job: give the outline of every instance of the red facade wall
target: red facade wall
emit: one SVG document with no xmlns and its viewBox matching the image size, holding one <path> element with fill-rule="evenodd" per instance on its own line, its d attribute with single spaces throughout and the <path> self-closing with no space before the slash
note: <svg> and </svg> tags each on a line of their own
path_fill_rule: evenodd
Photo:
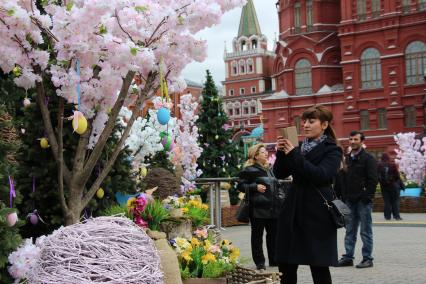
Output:
<svg viewBox="0 0 426 284">
<path fill-rule="evenodd" d="M 323 104 L 331 108 L 335 117 L 334 125 L 338 135 L 344 143 L 351 130 L 360 130 L 360 110 L 368 110 L 370 128 L 364 131 L 367 137 L 367 147 L 374 151 L 392 151 L 394 147 L 393 135 L 399 132 L 414 131 L 418 133 L 422 132 L 424 119 L 423 98 L 425 94 L 425 82 L 412 86 L 406 83 L 405 50 L 409 43 L 416 40 L 426 43 L 426 10 L 420 11 L 420 5 L 412 0 L 408 12 L 403 12 L 402 1 L 381 1 L 381 8 L 379 14 L 373 15 L 371 1 L 367 0 L 366 16 L 361 20 L 357 14 L 356 1 L 349 0 L 335 1 L 313 1 L 314 28 L 313 32 L 306 32 L 305 1 L 301 0 L 302 33 L 295 33 L 294 24 L 294 1 L 281 1 L 279 3 L 280 42 L 275 51 L 277 55 L 272 76 L 276 82 L 276 92 L 285 91 L 289 96 L 276 94 L 277 98 L 262 100 L 265 134 L 264 141 L 272 143 L 276 140 L 277 129 L 294 123 L 293 117 L 299 114 L 306 108 L 315 104 Z M 382 87 L 375 89 L 362 89 L 360 60 L 362 52 L 368 47 L 375 47 L 380 53 Z M 294 68 L 296 61 L 302 58 L 308 59 L 312 66 L 312 95 L 296 96 L 294 82 Z M 416 127 L 404 127 L 404 110 L 405 106 L 415 106 Z M 377 110 L 381 108 L 386 109 L 387 129 L 378 129 Z M 318 90 L 324 85 L 335 86 L 332 92 L 317 94 Z"/>
</svg>

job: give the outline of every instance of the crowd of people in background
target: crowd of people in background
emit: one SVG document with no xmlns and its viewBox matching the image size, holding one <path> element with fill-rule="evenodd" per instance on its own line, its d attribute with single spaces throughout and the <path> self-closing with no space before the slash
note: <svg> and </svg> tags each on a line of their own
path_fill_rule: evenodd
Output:
<svg viewBox="0 0 426 284">
<path fill-rule="evenodd" d="M 333 119 L 332 112 L 324 106 L 316 105 L 305 110 L 302 116 L 303 122 L 304 140 L 297 145 L 293 145 L 287 138 L 277 137 L 277 147 L 276 160 L 272 168 L 268 163 L 268 153 L 264 144 L 256 144 L 249 149 L 247 161 L 239 176 L 238 189 L 250 198 L 251 247 L 253 260 L 258 270 L 266 270 L 265 259 L 262 248 L 264 231 L 266 231 L 266 243 L 269 266 L 277 266 L 282 275 L 281 283 L 291 284 L 297 282 L 298 265 L 309 265 L 314 283 L 327 284 L 332 282 L 329 266 L 354 266 L 354 253 L 359 227 L 362 244 L 362 259 L 355 268 L 367 268 L 373 266 L 373 240 L 372 219 L 373 199 L 379 182 L 384 201 L 384 218 L 389 221 L 393 215 L 394 220 L 402 220 L 399 211 L 399 195 L 404 186 L 397 167 L 391 160 L 387 153 L 383 153 L 379 162 L 363 147 L 366 137 L 361 131 L 352 131 L 349 135 L 349 150 L 345 153 L 339 143 L 331 123 Z M 344 243 L 345 253 L 338 260 L 337 245 L 337 228 L 330 215 L 330 202 L 337 198 L 342 199 L 351 211 L 346 221 Z M 291 178 L 289 187 L 283 187 L 278 180 Z"/>
</svg>

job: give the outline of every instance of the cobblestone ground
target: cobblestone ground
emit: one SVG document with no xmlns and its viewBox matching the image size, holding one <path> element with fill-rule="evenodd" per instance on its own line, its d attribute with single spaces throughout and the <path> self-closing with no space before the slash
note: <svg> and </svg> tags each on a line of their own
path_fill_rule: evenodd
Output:
<svg viewBox="0 0 426 284">
<path fill-rule="evenodd" d="M 373 228 L 374 240 L 374 267 L 365 269 L 357 269 L 353 267 L 331 268 L 333 283 L 342 284 L 348 283 L 395 284 L 426 284 L 426 214 L 404 214 L 404 222 L 383 222 L 381 213 L 375 213 L 373 219 L 375 224 Z M 242 257 L 246 260 L 245 266 L 253 268 L 255 267 L 251 259 L 250 238 L 250 226 L 227 227 L 222 236 L 229 239 L 240 248 Z M 299 283 L 312 283 L 309 267 L 305 266 L 300 266 L 298 273 Z M 344 249 L 343 245 L 344 229 L 340 229 L 338 235 L 338 240 L 339 256 L 343 253 Z M 362 260 L 361 251 L 362 243 L 359 236 L 356 248 L 355 262 L 357 263 Z M 264 250 L 266 256 L 266 248 Z"/>
</svg>

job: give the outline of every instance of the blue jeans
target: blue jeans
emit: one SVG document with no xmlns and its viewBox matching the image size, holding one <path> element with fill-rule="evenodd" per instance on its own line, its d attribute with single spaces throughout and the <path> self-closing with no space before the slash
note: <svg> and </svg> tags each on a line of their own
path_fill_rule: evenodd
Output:
<svg viewBox="0 0 426 284">
<path fill-rule="evenodd" d="M 343 258 L 350 259 L 354 259 L 354 253 L 358 230 L 358 226 L 360 225 L 360 233 L 361 239 L 363 243 L 362 250 L 363 260 L 373 260 L 372 254 L 373 248 L 373 242 L 372 219 L 372 209 L 373 205 L 372 202 L 366 203 L 361 200 L 356 201 L 348 200 L 346 202 L 351 211 L 346 229 L 345 240 L 345 246 L 346 254 L 343 255 Z"/>
</svg>

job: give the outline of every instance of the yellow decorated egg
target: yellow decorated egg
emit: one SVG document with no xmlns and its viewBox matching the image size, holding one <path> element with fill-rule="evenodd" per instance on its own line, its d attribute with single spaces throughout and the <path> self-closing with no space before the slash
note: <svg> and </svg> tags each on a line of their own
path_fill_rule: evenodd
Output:
<svg viewBox="0 0 426 284">
<path fill-rule="evenodd" d="M 76 130 L 74 131 L 81 135 L 84 134 L 87 129 L 88 124 L 86 119 L 83 115 L 82 117 L 79 117 L 78 122 L 78 126 Z"/>
<path fill-rule="evenodd" d="M 96 196 L 100 199 L 104 197 L 104 190 L 101 188 L 99 188 L 96 193 Z"/>
<path fill-rule="evenodd" d="M 47 138 L 41 138 L 40 140 L 40 144 L 41 148 L 45 149 L 49 147 L 50 146 Z"/>
</svg>

